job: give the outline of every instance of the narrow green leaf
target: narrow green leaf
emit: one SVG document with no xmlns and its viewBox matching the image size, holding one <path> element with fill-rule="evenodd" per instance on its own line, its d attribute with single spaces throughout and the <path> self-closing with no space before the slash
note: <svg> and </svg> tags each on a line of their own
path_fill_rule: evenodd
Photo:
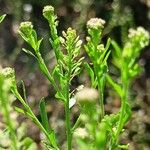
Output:
<svg viewBox="0 0 150 150">
<path fill-rule="evenodd" d="M 16 112 L 23 114 L 29 118 L 33 119 L 33 116 L 24 110 L 18 107 L 13 108 L 16 110 L 14 111 L 18 111 Z"/>
<path fill-rule="evenodd" d="M 105 50 L 106 52 L 109 48 L 111 43 L 111 39 L 109 37 L 106 44 Z"/>
<path fill-rule="evenodd" d="M 93 69 L 91 68 L 87 62 L 84 64 L 86 69 L 90 76 L 92 84 L 92 87 L 94 87 L 95 83 L 95 78 Z"/>
<path fill-rule="evenodd" d="M 44 98 L 43 97 L 40 101 L 39 106 L 40 110 L 40 114 L 42 122 L 42 124 L 48 133 L 50 130 L 49 123 L 46 110 Z"/>
<path fill-rule="evenodd" d="M 28 54 L 36 58 L 37 60 L 37 58 L 31 51 L 24 48 L 22 48 L 23 51 Z"/>
<path fill-rule="evenodd" d="M 2 15 L 0 17 L 0 23 L 3 21 L 6 16 L 6 14 Z"/>
<path fill-rule="evenodd" d="M 22 79 L 21 81 L 23 92 L 23 97 L 27 104 L 27 102 L 26 91 L 24 81 Z"/>
<path fill-rule="evenodd" d="M 115 90 L 121 97 L 122 94 L 122 90 L 120 86 L 114 82 L 114 80 L 108 75 L 107 74 L 106 78 L 108 82 Z"/>
<path fill-rule="evenodd" d="M 115 50 L 117 57 L 121 57 L 121 49 L 117 43 L 113 40 L 111 40 L 111 43 L 113 47 Z"/>
<path fill-rule="evenodd" d="M 23 149 L 28 150 L 32 150 L 34 149 L 32 148 L 37 149 L 36 145 L 31 138 L 27 137 L 23 139 L 20 144 L 23 146 Z"/>
<path fill-rule="evenodd" d="M 108 51 L 108 52 L 105 57 L 103 62 L 106 62 L 111 52 L 112 51 Z"/>
<path fill-rule="evenodd" d="M 41 38 L 38 42 L 37 46 L 38 45 L 37 49 L 39 49 L 41 45 L 41 43 L 43 40 L 43 38 Z"/>
</svg>

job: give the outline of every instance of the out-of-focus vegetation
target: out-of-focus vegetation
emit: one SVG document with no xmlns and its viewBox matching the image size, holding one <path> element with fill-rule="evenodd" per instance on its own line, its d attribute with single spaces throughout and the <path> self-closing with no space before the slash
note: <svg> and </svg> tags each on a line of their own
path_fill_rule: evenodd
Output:
<svg viewBox="0 0 150 150">
<path fill-rule="evenodd" d="M 38 117 L 40 116 L 37 107 L 38 100 L 42 96 L 46 97 L 47 102 L 51 104 L 47 106 L 47 111 L 53 124 L 59 133 L 60 141 L 63 146 L 65 132 L 64 134 L 63 129 L 64 124 L 63 117 L 63 108 L 60 103 L 59 105 L 53 101 L 55 92 L 51 86 L 47 86 L 48 82 L 43 78 L 38 70 L 37 63 L 36 61 L 24 55 L 21 49 L 23 45 L 28 47 L 18 36 L 17 32 L 20 22 L 32 20 L 37 32 L 40 37 L 44 37 L 44 40 L 42 44 L 42 54 L 49 68 L 53 68 L 55 63 L 53 50 L 49 45 L 49 28 L 42 16 L 42 10 L 45 5 L 53 5 L 56 9 L 58 16 L 59 23 L 58 30 L 59 34 L 69 26 L 76 28 L 81 37 L 84 39 L 86 31 L 86 21 L 93 17 L 99 17 L 106 20 L 106 27 L 103 34 L 103 41 L 106 41 L 108 35 L 115 40 L 122 46 L 127 40 L 127 34 L 130 27 L 142 26 L 149 31 L 150 29 L 150 0 L 87 0 L 89 1 L 81 0 L 71 0 L 73 1 L 65 0 L 28 0 L 24 1 L 18 0 L 0 0 L 0 14 L 6 13 L 7 15 L 4 22 L 0 26 L 0 65 L 4 67 L 6 66 L 10 66 L 14 67 L 18 75 L 18 79 L 23 79 L 27 88 L 27 93 L 29 101 Z M 150 118 L 149 120 L 150 113 L 149 109 L 150 101 L 150 97 L 148 93 L 150 92 L 150 57 L 149 46 L 142 53 L 140 59 L 140 63 L 143 68 L 143 72 L 139 78 L 137 78 L 132 87 L 131 100 L 132 109 L 133 113 L 131 121 L 126 126 L 127 129 L 122 136 L 121 141 L 123 143 L 131 143 L 130 150 L 139 149 L 148 150 L 150 146 Z M 120 103 L 117 95 L 110 89 L 104 93 L 105 99 L 105 107 L 108 113 L 116 112 L 120 106 Z M 72 82 L 72 86 L 75 87 L 79 84 L 85 83 L 89 85 L 89 79 L 86 73 L 83 73 L 80 78 L 75 78 Z M 38 143 L 41 137 L 38 130 L 31 124 L 29 128 L 33 128 L 33 133 L 31 132 L 27 133 Z M 118 70 L 112 66 L 109 70 L 111 74 L 119 76 Z M 74 108 L 73 120 L 75 121 L 78 113 L 76 108 Z M 13 105 L 20 105 L 16 101 Z M 84 52 L 81 54 L 87 58 Z M 23 92 L 20 85 L 20 92 Z M 109 61 L 111 63 L 111 57 Z"/>
</svg>

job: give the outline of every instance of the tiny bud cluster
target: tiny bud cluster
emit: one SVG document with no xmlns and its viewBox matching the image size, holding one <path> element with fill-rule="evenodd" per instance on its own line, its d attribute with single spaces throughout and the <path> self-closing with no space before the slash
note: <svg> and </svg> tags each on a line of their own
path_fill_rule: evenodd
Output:
<svg viewBox="0 0 150 150">
<path fill-rule="evenodd" d="M 97 47 L 98 50 L 104 51 L 105 49 L 103 44 L 99 44 Z"/>
</svg>

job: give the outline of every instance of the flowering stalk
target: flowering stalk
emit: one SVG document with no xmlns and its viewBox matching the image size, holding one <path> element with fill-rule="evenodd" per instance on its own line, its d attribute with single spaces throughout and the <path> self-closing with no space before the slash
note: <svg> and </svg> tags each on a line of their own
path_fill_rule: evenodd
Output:
<svg viewBox="0 0 150 150">
<path fill-rule="evenodd" d="M 129 94 L 130 86 L 132 82 L 135 78 L 141 71 L 141 69 L 139 65 L 136 60 L 139 56 L 142 49 L 149 44 L 149 40 L 150 38 L 149 34 L 144 28 L 140 27 L 139 26 L 136 30 L 132 29 L 129 30 L 128 40 L 125 44 L 122 51 L 115 41 L 112 41 L 112 44 L 115 50 L 113 56 L 113 61 L 114 65 L 120 69 L 121 75 L 121 84 L 116 83 L 112 80 L 110 76 L 107 76 L 107 79 L 110 84 L 117 92 L 121 98 L 121 108 L 119 114 L 119 119 L 117 127 L 115 134 L 114 142 L 114 146 L 116 146 L 118 144 L 119 136 L 124 126 L 127 122 L 129 119 L 131 115 L 131 110 L 129 102 Z"/>
<path fill-rule="evenodd" d="M 60 100 L 64 103 L 65 111 L 66 129 L 68 148 L 68 150 L 72 150 L 72 130 L 70 116 L 71 111 L 70 108 L 70 98 L 71 100 L 70 85 L 72 80 L 75 76 L 79 74 L 80 70 L 80 66 L 82 62 L 83 58 L 77 59 L 77 58 L 80 53 L 80 49 L 82 42 L 76 34 L 75 30 L 71 28 L 68 28 L 67 32 L 63 32 L 63 37 L 58 37 L 56 26 L 57 28 L 57 18 L 55 14 L 54 13 L 54 8 L 51 6 L 45 6 L 43 10 L 43 15 L 48 21 L 50 29 L 51 36 L 50 41 L 55 52 L 57 63 L 55 67 L 52 72 L 53 73 L 50 73 L 41 55 L 40 50 L 39 50 L 42 39 L 40 40 L 37 39 L 37 35 L 35 30 L 33 28 L 33 24 L 32 26 L 31 22 L 27 22 L 21 23 L 19 30 L 19 33 L 28 44 L 33 48 L 34 52 L 34 53 L 28 50 L 23 49 L 29 54 L 35 57 L 38 61 L 41 71 L 50 82 L 53 86 L 56 91 L 56 98 Z M 65 52 L 65 55 L 61 50 L 60 46 L 62 47 Z"/>
<path fill-rule="evenodd" d="M 91 78 L 95 78 L 94 79 L 92 84 L 94 85 L 94 82 L 96 82 L 95 87 L 98 86 L 99 93 L 100 97 L 99 99 L 100 107 L 100 112 L 101 110 L 100 116 L 101 120 L 102 120 L 105 114 L 104 105 L 104 93 L 105 81 L 105 77 L 107 73 L 108 69 L 107 68 L 107 60 L 110 53 L 110 51 L 108 50 L 110 43 L 110 39 L 108 39 L 108 40 L 105 48 L 103 44 L 99 44 L 101 40 L 102 36 L 102 32 L 104 27 L 105 21 L 101 19 L 97 18 L 92 18 L 87 22 L 87 26 L 89 35 L 89 37 L 87 37 L 87 44 L 85 45 L 85 49 L 91 60 L 93 65 L 93 69 L 87 64 L 91 71 L 94 70 L 93 76 L 96 76 Z"/>
<path fill-rule="evenodd" d="M 11 111 L 11 109 L 9 105 L 10 101 L 8 100 L 10 100 L 9 96 L 10 92 L 10 89 L 11 81 L 7 75 L 7 74 L 11 72 L 10 71 L 8 68 L 8 70 L 4 69 L 6 70 L 0 70 L 0 103 L 2 110 L 1 109 L 4 119 L 4 121 L 6 125 L 7 126 L 10 133 L 8 134 L 10 134 L 11 144 L 11 149 L 14 150 L 19 150 L 19 147 L 16 134 L 15 127 L 15 121 L 12 122 L 11 115 L 10 117 Z"/>
</svg>

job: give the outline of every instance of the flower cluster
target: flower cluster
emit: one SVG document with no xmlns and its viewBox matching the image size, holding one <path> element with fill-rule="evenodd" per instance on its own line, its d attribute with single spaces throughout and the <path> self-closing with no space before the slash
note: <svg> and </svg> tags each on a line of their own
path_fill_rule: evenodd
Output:
<svg viewBox="0 0 150 150">
<path fill-rule="evenodd" d="M 105 21 L 103 19 L 97 18 L 91 18 L 87 23 L 87 28 L 90 29 L 95 29 L 104 28 Z"/>
<path fill-rule="evenodd" d="M 149 31 L 146 31 L 143 27 L 139 27 L 135 30 L 136 29 L 129 29 L 129 36 L 128 34 L 129 39 L 130 39 L 136 42 L 137 41 L 139 41 L 141 48 L 142 48 L 148 45 L 150 36 L 148 32 Z"/>
<path fill-rule="evenodd" d="M 52 17 L 50 16 L 54 16 L 54 7 L 50 6 L 45 6 L 43 10 L 43 16 L 48 20 L 50 20 L 48 19 Z"/>
<path fill-rule="evenodd" d="M 22 22 L 19 27 L 19 32 L 20 30 L 23 34 L 28 36 L 31 35 L 33 27 L 32 23 L 28 21 L 24 22 Z"/>
<path fill-rule="evenodd" d="M 15 72 L 13 68 L 7 67 L 5 68 L 0 70 L 0 75 L 4 77 L 5 78 L 14 78 L 15 76 Z"/>
</svg>

